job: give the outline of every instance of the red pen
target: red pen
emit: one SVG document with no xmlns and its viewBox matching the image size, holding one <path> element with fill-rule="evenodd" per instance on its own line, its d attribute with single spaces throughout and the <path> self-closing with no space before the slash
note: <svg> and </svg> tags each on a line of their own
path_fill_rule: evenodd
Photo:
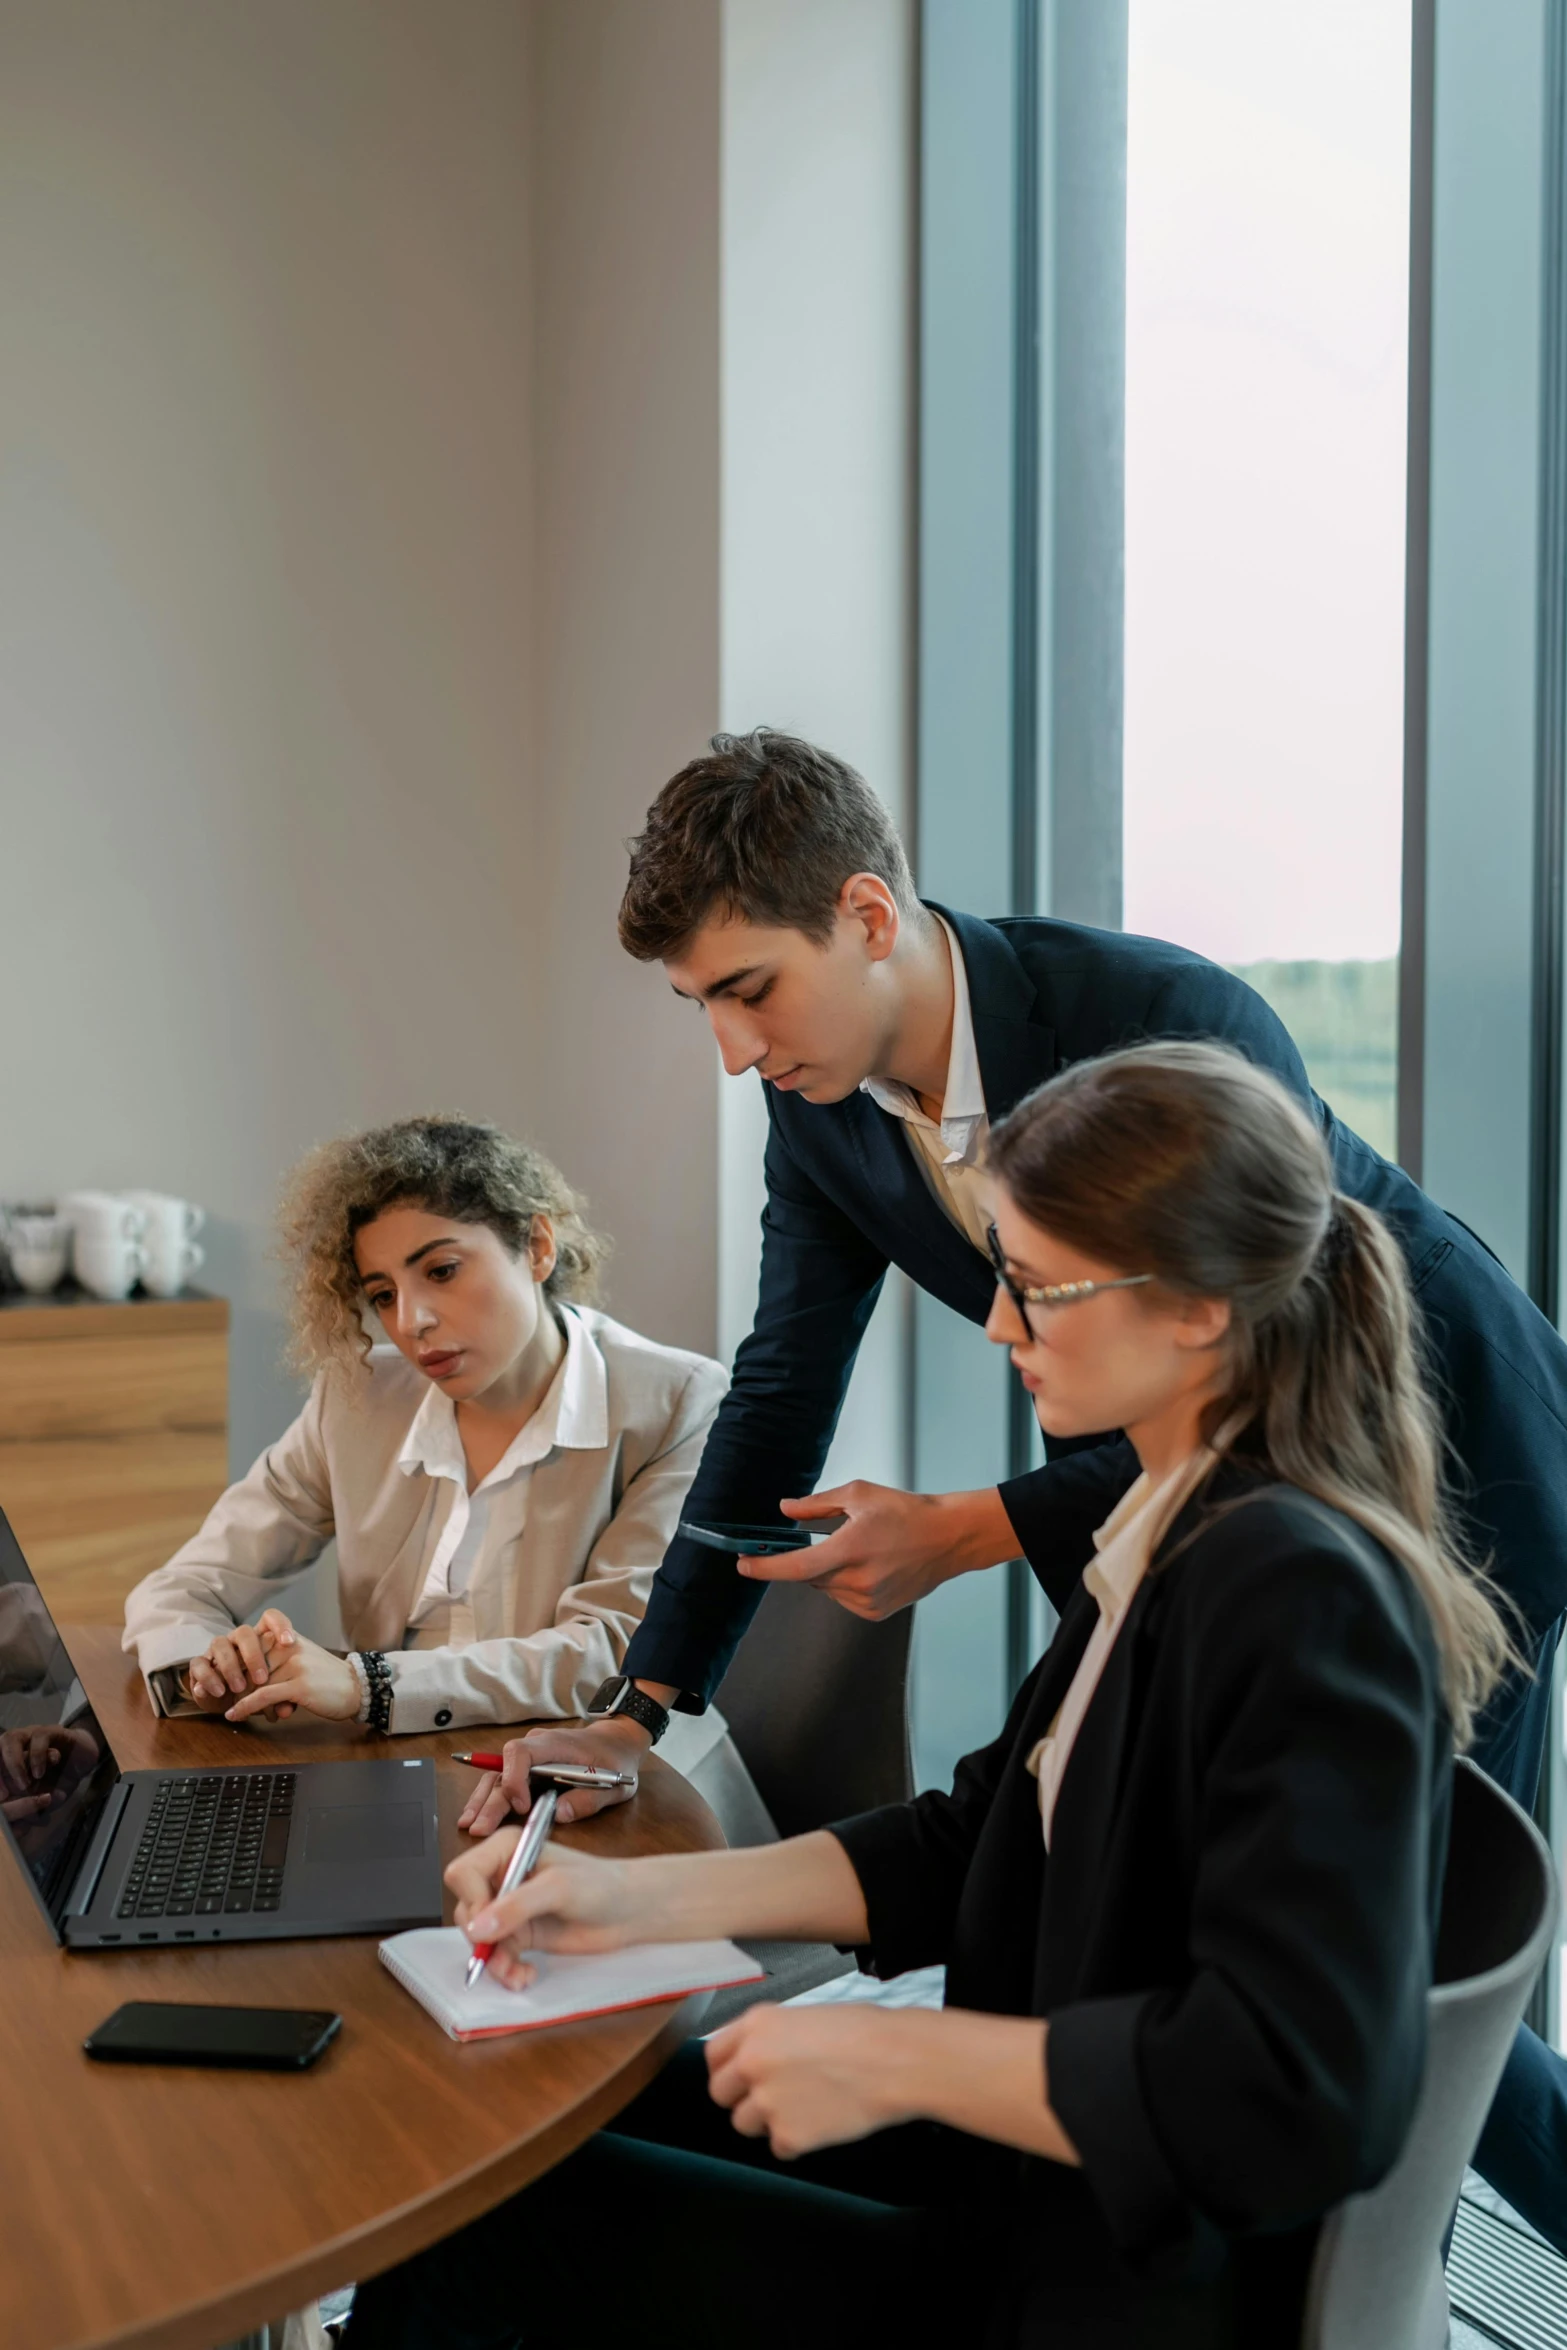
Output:
<svg viewBox="0 0 1567 2350">
<path fill-rule="evenodd" d="M 547 1760 L 530 1765 L 530 1777 L 564 1789 L 614 1790 L 625 1789 L 634 1791 L 637 1783 L 636 1771 L 618 1771 L 603 1765 L 577 1764 Z M 503 1756 L 479 1752 L 471 1753 L 454 1752 L 450 1759 L 484 1770 L 499 1771 L 503 1768 Z"/>
</svg>

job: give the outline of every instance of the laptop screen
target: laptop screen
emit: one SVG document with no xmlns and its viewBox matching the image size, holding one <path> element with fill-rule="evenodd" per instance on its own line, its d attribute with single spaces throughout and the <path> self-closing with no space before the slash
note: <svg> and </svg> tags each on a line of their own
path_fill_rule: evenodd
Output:
<svg viewBox="0 0 1567 2350">
<path fill-rule="evenodd" d="M 55 1930 L 59 1934 L 72 1885 L 119 1776 L 119 1768 L 6 1519 L 0 1513 L 0 1822 Z"/>
</svg>

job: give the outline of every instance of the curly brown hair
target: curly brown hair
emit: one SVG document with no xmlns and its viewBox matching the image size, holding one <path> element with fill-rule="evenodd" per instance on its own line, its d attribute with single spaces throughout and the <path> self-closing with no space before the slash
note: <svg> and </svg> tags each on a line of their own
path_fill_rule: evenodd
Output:
<svg viewBox="0 0 1567 2350">
<path fill-rule="evenodd" d="M 585 1204 L 548 1158 L 492 1126 L 453 1116 L 417 1116 L 318 1146 L 292 1171 L 280 1207 L 280 1254 L 291 1273 L 291 1355 L 304 1373 L 368 1360 L 371 1342 L 363 1321 L 363 1291 L 353 1251 L 357 1232 L 395 1205 L 416 1205 L 463 1223 L 488 1225 L 515 1256 L 526 1250 L 535 1217 L 547 1216 L 553 1228 L 557 1261 L 543 1286 L 548 1297 L 565 1301 L 592 1301 L 610 1245 L 585 1222 Z"/>
</svg>

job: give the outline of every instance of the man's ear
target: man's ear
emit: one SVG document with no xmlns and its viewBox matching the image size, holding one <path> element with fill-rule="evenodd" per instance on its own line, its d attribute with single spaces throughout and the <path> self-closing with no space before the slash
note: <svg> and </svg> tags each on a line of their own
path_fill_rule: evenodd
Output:
<svg viewBox="0 0 1567 2350">
<path fill-rule="evenodd" d="M 867 872 L 850 876 L 840 891 L 837 910 L 840 919 L 856 925 L 862 933 L 869 958 L 874 961 L 884 960 L 891 954 L 899 936 L 901 919 L 895 895 L 887 883 L 879 876 Z"/>
</svg>

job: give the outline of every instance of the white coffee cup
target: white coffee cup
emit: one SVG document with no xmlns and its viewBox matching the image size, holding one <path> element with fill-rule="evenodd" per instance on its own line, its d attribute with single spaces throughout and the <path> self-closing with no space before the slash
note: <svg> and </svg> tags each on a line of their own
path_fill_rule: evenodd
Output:
<svg viewBox="0 0 1567 2350">
<path fill-rule="evenodd" d="M 205 1221 L 203 1210 L 177 1197 L 134 1189 L 121 1195 L 143 1216 L 144 1286 L 153 1296 L 170 1297 L 178 1294 L 192 1274 L 204 1263 L 204 1252 L 193 1240 Z"/>
<path fill-rule="evenodd" d="M 85 1230 L 79 1222 L 74 1229 L 72 1252 L 76 1276 L 81 1285 L 98 1298 L 109 1301 L 125 1299 L 143 1271 L 146 1256 L 141 1241 L 121 1229 Z"/>
<path fill-rule="evenodd" d="M 7 1252 L 17 1279 L 28 1293 L 40 1296 L 54 1289 L 64 1277 L 69 1259 L 72 1235 L 70 1222 L 57 1213 L 22 1214 L 11 1215 L 7 1220 Z"/>
<path fill-rule="evenodd" d="M 68 1220 L 79 1237 L 139 1239 L 145 1221 L 143 1212 L 124 1195 L 98 1190 L 85 1189 L 64 1194 L 57 1204 L 59 1213 Z"/>
</svg>

